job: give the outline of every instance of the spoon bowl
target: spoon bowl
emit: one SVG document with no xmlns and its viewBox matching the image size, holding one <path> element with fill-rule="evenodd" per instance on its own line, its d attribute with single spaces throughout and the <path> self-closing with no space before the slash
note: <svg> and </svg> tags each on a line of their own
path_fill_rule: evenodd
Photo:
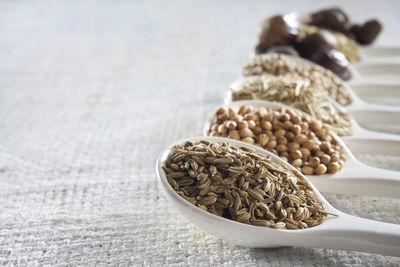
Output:
<svg viewBox="0 0 400 267">
<path fill-rule="evenodd" d="M 374 123 L 382 123 L 382 121 L 390 121 L 399 124 L 400 112 L 400 107 L 369 104 L 360 99 L 351 89 L 350 87 L 345 84 L 345 85 L 354 101 L 350 106 L 346 107 L 340 106 L 336 101 L 332 100 L 331 103 L 338 109 L 365 122 Z M 366 139 L 371 139 L 371 138 L 388 141 L 396 141 L 400 142 L 400 135 L 370 131 L 360 126 L 357 121 L 352 118 L 351 122 L 354 134 L 349 138 Z M 243 78 L 241 78 L 232 83 L 224 98 L 224 103 L 227 105 L 238 101 L 233 101 L 232 92 L 237 91 L 241 88 L 246 81 L 257 78 L 259 76 L 250 76 Z"/>
<path fill-rule="evenodd" d="M 332 132 L 332 136 L 340 145 L 344 154 L 347 158 L 343 169 L 334 174 L 316 175 L 307 175 L 308 179 L 322 192 L 337 193 L 356 195 L 365 195 L 387 197 L 400 198 L 400 172 L 373 167 L 362 163 L 356 158 L 342 139 Z M 262 107 L 277 110 L 281 108 L 290 109 L 311 119 L 311 116 L 299 110 L 292 108 L 280 103 L 261 100 L 245 100 L 232 102 L 227 106 L 234 106 L 239 107 L 243 105 L 249 105 L 258 108 Z M 204 136 L 209 136 L 210 129 L 215 117 L 215 113 L 211 113 L 204 124 L 203 131 Z"/>
<path fill-rule="evenodd" d="M 346 214 L 332 207 L 316 189 L 311 183 L 311 185 L 317 198 L 324 204 L 327 211 L 338 215 L 338 217 L 328 216 L 325 222 L 317 226 L 306 229 L 298 230 L 284 230 L 272 229 L 267 227 L 255 226 L 240 223 L 206 212 L 190 203 L 178 195 L 169 184 L 166 175 L 162 169 L 170 152 L 168 148 L 162 152 L 157 161 L 156 167 L 156 171 L 160 185 L 168 199 L 175 208 L 190 221 L 207 232 L 233 244 L 249 247 L 270 247 L 293 246 L 351 250 L 376 253 L 395 256 L 400 256 L 400 226 L 392 224 L 380 222 L 364 219 Z M 182 144 L 187 141 L 195 142 L 201 140 L 205 140 L 217 143 L 227 142 L 236 147 L 248 147 L 253 149 L 257 152 L 270 156 L 271 160 L 276 163 L 284 165 L 293 170 L 293 167 L 271 153 L 260 148 L 240 141 L 217 137 L 194 137 L 178 141 L 170 146 L 177 144 Z"/>
</svg>

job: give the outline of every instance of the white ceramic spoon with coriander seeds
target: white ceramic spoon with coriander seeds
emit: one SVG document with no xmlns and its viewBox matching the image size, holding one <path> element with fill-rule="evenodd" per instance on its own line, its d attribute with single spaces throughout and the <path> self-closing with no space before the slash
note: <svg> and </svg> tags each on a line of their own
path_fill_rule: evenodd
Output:
<svg viewBox="0 0 400 267">
<path fill-rule="evenodd" d="M 339 110 L 352 116 L 356 116 L 359 120 L 367 124 L 376 124 L 388 122 L 393 123 L 400 125 L 400 106 L 395 108 L 399 108 L 399 112 L 393 111 L 376 111 L 366 110 L 362 111 L 361 108 L 359 111 L 353 110 L 349 112 L 349 111 L 332 99 L 327 96 L 327 98 L 330 102 L 333 105 Z M 359 125 L 359 123 L 352 117 L 350 121 L 352 125 L 353 135 L 345 138 L 369 139 L 389 141 L 400 141 L 400 135 L 395 134 L 385 133 L 368 130 Z M 233 100 L 233 92 L 240 90 L 246 82 L 259 77 L 257 76 L 249 76 L 244 78 L 241 78 L 231 84 L 230 88 L 227 92 L 224 99 L 224 103 L 227 105 L 236 101 Z"/>
<path fill-rule="evenodd" d="M 312 184 L 310 184 L 316 196 L 324 205 L 328 212 L 338 215 L 337 217 L 328 215 L 325 221 L 321 224 L 310 228 L 298 230 L 274 229 L 263 226 L 254 226 L 227 219 L 205 211 L 187 201 L 176 193 L 169 183 L 165 173 L 162 168 L 166 162 L 171 149 L 167 149 L 162 152 L 157 161 L 156 168 L 159 183 L 167 198 L 174 207 L 184 216 L 195 225 L 209 233 L 233 244 L 249 247 L 274 247 L 291 246 L 346 250 L 374 253 L 392 256 L 400 256 L 400 225 L 385 223 L 361 218 L 341 212 L 330 205 Z M 285 166 L 295 171 L 293 167 L 276 156 L 266 150 L 243 142 L 230 139 L 215 137 L 194 137 L 181 140 L 169 146 L 182 145 L 187 141 L 196 142 L 202 140 L 217 143 L 227 143 L 238 148 L 247 147 L 266 155 L 274 162 Z"/>
<path fill-rule="evenodd" d="M 339 136 L 350 149 L 350 151 L 357 153 L 369 153 L 381 155 L 400 157 L 400 135 L 390 134 L 378 132 L 371 131 L 366 129 L 362 127 L 353 119 L 351 119 L 353 134 L 353 136 Z M 235 101 L 231 102 L 230 99 L 232 99 L 230 90 L 226 95 L 225 102 L 226 105 L 231 105 L 238 106 L 247 101 L 255 103 L 256 107 L 261 104 L 256 102 L 266 102 L 266 105 L 270 104 L 284 107 L 288 107 L 282 103 L 276 102 L 272 102 L 264 100 L 245 100 Z M 368 117 L 359 118 L 365 120 L 371 119 L 372 121 L 377 120 L 374 116 L 374 114 L 368 114 L 367 113 Z M 310 117 L 310 115 L 300 110 L 290 107 L 292 109 L 306 116 Z M 390 121 L 386 119 L 382 118 L 381 123 L 390 123 Z M 335 104 L 339 109 L 341 108 L 339 105 Z M 400 113 L 399 116 L 399 121 L 400 123 Z"/>
<path fill-rule="evenodd" d="M 353 134 L 352 136 L 341 136 L 341 138 L 351 150 L 356 153 L 369 153 L 381 155 L 394 156 L 400 156 L 400 135 L 377 132 L 368 130 L 362 127 L 353 119 L 351 119 Z M 366 113 L 367 117 L 358 118 L 363 121 L 366 120 L 374 121 L 376 122 L 380 120 L 381 123 L 391 123 L 390 119 L 380 117 L 376 118 L 376 114 L 370 114 Z M 228 90 L 225 100 L 225 105 L 230 105 L 234 103 L 244 101 L 232 101 L 232 92 Z M 338 109 L 343 109 L 336 102 L 332 102 Z M 302 110 L 295 109 L 306 116 L 310 116 L 311 115 L 303 112 Z M 271 103 L 270 101 L 262 100 L 246 100 L 249 101 L 265 101 Z M 398 118 L 398 122 L 400 122 L 400 114 L 398 114 Z M 285 106 L 287 106 L 283 104 L 278 102 L 273 102 Z M 292 109 L 296 108 L 291 107 Z"/>
<path fill-rule="evenodd" d="M 342 139 L 332 132 L 332 136 L 342 148 L 342 152 L 347 158 L 342 169 L 335 174 L 313 175 L 307 175 L 310 181 L 322 192 L 347 194 L 352 195 L 363 195 L 396 198 L 400 198 L 400 172 L 373 167 L 362 163 L 354 156 Z M 309 115 L 299 110 L 294 109 L 280 103 L 256 100 L 250 100 L 246 101 L 236 101 L 227 106 L 239 108 L 240 106 L 247 105 L 256 108 L 269 108 L 273 110 L 277 110 L 281 108 L 290 109 L 296 113 L 300 114 L 313 120 Z M 205 123 L 203 129 L 203 136 L 209 136 L 212 125 L 216 118 L 214 113 L 210 114 Z"/>
</svg>

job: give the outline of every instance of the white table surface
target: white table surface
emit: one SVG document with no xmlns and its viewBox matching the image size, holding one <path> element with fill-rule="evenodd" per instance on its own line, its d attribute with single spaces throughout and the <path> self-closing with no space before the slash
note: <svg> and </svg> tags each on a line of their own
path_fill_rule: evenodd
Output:
<svg viewBox="0 0 400 267">
<path fill-rule="evenodd" d="M 322 266 L 399 266 L 400 258 L 363 253 L 304 248 L 255 249 L 232 246 L 200 230 L 178 214 L 166 201 L 158 186 L 154 166 L 159 152 L 172 142 L 183 137 L 201 135 L 202 125 L 208 113 L 221 104 L 228 85 L 237 78 L 255 43 L 258 22 L 269 15 L 296 10 L 305 11 L 335 4 L 343 7 L 355 21 L 377 16 L 384 22 L 385 28 L 377 43 L 381 45 L 400 45 L 400 5 L 397 1 L 227 1 L 7 1 L 0 1 L 0 265 L 61 266 L 66 265 L 157 266 L 161 265 L 220 266 Z M 340 210 L 363 217 L 400 224 L 400 201 L 392 199 L 325 194 L 328 200 Z M 400 170 L 399 158 L 392 158 L 357 155 L 372 164 Z"/>
</svg>

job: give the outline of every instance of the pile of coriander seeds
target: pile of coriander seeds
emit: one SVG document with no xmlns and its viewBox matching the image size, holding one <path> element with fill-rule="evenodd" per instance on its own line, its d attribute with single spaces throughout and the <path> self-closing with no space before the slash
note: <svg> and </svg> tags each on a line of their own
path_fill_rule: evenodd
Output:
<svg viewBox="0 0 400 267">
<path fill-rule="evenodd" d="M 332 174 L 338 172 L 343 168 L 346 157 L 342 152 L 342 148 L 333 137 L 328 127 L 319 121 L 310 119 L 309 117 L 295 112 L 290 109 L 280 109 L 275 111 L 269 108 L 260 107 L 256 108 L 244 105 L 239 107 L 235 106 L 230 107 L 222 106 L 216 111 L 214 120 L 211 125 L 209 135 L 213 136 L 226 137 L 242 141 L 259 146 L 275 154 L 295 167 L 305 175 L 322 175 L 328 173 Z"/>
</svg>

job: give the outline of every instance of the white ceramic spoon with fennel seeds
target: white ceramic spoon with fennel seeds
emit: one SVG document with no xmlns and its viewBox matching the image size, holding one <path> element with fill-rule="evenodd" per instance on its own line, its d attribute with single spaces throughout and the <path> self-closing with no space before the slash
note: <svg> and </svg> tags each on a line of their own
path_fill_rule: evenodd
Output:
<svg viewBox="0 0 400 267">
<path fill-rule="evenodd" d="M 344 213 L 334 208 L 318 191 L 314 185 L 310 184 L 316 196 L 324 205 L 327 211 L 339 216 L 328 216 L 324 223 L 307 229 L 295 230 L 274 229 L 267 227 L 244 224 L 209 213 L 197 207 L 178 195 L 170 185 L 162 168 L 166 163 L 170 150 L 166 149 L 160 155 L 156 164 L 156 171 L 161 188 L 173 206 L 192 223 L 209 233 L 233 244 L 249 247 L 274 247 L 291 246 L 346 250 L 375 253 L 392 256 L 400 256 L 400 225 L 385 223 L 361 218 Z M 251 148 L 258 152 L 269 156 L 273 162 L 284 165 L 294 171 L 293 167 L 271 153 L 258 147 L 239 141 L 217 137 L 193 137 L 178 141 L 168 147 L 179 144 L 183 144 L 187 141 L 196 142 L 202 140 L 217 143 L 226 142 L 238 148 L 243 147 Z"/>
<path fill-rule="evenodd" d="M 360 162 L 353 154 L 343 140 L 331 131 L 332 135 L 342 148 L 342 152 L 347 158 L 343 168 L 335 174 L 313 175 L 307 175 L 308 179 L 322 192 L 347 194 L 352 195 L 363 195 L 383 197 L 400 198 L 400 172 L 373 167 Z M 289 109 L 313 120 L 309 115 L 299 110 L 291 108 L 285 105 L 279 103 L 259 100 L 236 101 L 228 105 L 238 107 L 245 105 L 253 106 L 254 108 L 258 108 L 262 107 L 277 110 L 281 108 Z M 212 125 L 215 120 L 215 112 L 210 114 L 205 123 L 203 129 L 203 135 L 208 137 Z M 364 145 L 368 146 L 368 143 Z"/>
<path fill-rule="evenodd" d="M 348 138 L 365 139 L 371 139 L 387 141 L 400 141 L 400 135 L 371 131 L 360 126 L 354 117 L 361 121 L 366 122 L 369 124 L 390 123 L 395 123 L 400 124 L 400 107 L 387 106 L 370 104 L 363 105 L 363 100 L 359 99 L 350 89 L 350 93 L 354 100 L 353 104 L 350 106 L 345 108 L 341 106 L 335 101 L 332 99 L 331 103 L 344 112 L 348 114 L 352 117 L 351 121 L 353 132 L 353 136 L 349 136 Z M 241 78 L 231 84 L 230 88 L 225 95 L 224 102 L 227 105 L 236 101 L 233 100 L 232 93 L 239 90 L 246 81 L 257 78 L 257 76 L 250 76 L 243 78 Z"/>
</svg>

